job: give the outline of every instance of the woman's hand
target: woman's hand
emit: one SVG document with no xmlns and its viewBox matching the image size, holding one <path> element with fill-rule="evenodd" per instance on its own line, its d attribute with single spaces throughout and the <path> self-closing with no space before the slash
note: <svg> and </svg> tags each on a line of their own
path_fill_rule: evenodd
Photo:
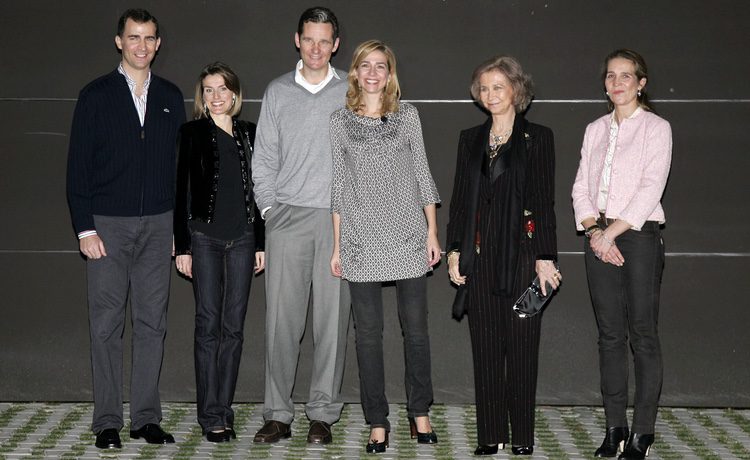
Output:
<svg viewBox="0 0 750 460">
<path fill-rule="evenodd" d="M 188 278 L 192 278 L 192 255 L 178 255 L 175 259 L 176 267 L 178 271 L 183 275 Z"/>
<path fill-rule="evenodd" d="M 600 231 L 595 232 L 591 237 L 590 242 L 590 246 L 596 257 L 603 261 L 603 262 L 612 264 L 616 266 L 622 266 L 624 263 L 624 258 L 615 243 L 613 236 L 609 236 L 606 231 Z"/>
<path fill-rule="evenodd" d="M 336 246 L 334 249 L 330 264 L 332 276 L 341 277 L 342 273 L 340 257 L 339 248 Z"/>
<path fill-rule="evenodd" d="M 536 272 L 539 277 L 542 293 L 545 297 L 547 294 L 546 286 L 548 282 L 554 290 L 558 289 L 563 276 L 555 266 L 553 261 L 549 260 L 537 260 L 535 268 Z"/>
<path fill-rule="evenodd" d="M 466 284 L 466 276 L 464 275 L 462 276 L 459 271 L 459 265 L 460 253 L 456 251 L 453 251 L 448 254 L 448 271 L 450 280 L 455 284 L 460 286 Z"/>
<path fill-rule="evenodd" d="M 432 233 L 428 233 L 427 242 L 427 253 L 429 265 L 431 267 L 438 263 L 441 257 L 441 250 L 437 235 Z"/>
<path fill-rule="evenodd" d="M 265 268 L 265 252 L 263 251 L 256 251 L 255 256 L 255 261 L 254 272 L 256 275 L 262 272 Z"/>
</svg>

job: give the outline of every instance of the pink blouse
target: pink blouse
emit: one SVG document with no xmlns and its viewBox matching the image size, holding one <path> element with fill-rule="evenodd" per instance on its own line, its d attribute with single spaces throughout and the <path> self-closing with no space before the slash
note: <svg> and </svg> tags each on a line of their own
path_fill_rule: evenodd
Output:
<svg viewBox="0 0 750 460">
<path fill-rule="evenodd" d="M 637 231 L 647 221 L 665 222 L 665 215 L 660 202 L 670 170 L 672 147 L 671 127 L 667 121 L 649 111 L 641 110 L 620 122 L 612 163 L 605 215 L 608 218 L 625 220 Z M 584 137 L 579 166 L 572 192 L 576 226 L 578 230 L 583 230 L 582 221 L 589 217 L 597 218 L 599 214 L 597 203 L 601 179 L 609 143 L 611 114 L 607 114 L 588 125 Z"/>
</svg>

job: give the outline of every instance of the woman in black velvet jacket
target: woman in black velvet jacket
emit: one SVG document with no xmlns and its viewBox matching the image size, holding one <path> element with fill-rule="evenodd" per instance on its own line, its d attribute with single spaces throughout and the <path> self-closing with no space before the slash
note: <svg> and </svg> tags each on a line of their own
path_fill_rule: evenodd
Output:
<svg viewBox="0 0 750 460">
<path fill-rule="evenodd" d="M 534 440 L 534 413 L 541 315 L 521 319 L 512 310 L 512 305 L 538 274 L 544 290 L 558 287 L 561 277 L 553 262 L 557 255 L 554 208 L 554 144 L 552 131 L 546 127 L 529 122 L 522 115 L 532 98 L 530 77 L 524 73 L 519 63 L 511 57 L 500 56 L 484 62 L 474 71 L 471 94 L 490 115 L 485 123 L 461 132 L 447 235 L 449 279 L 459 287 L 453 309 L 454 316 L 459 318 L 468 313 L 474 365 L 478 446 L 474 455 L 493 455 L 508 442 L 512 430 L 512 452 L 516 455 L 532 455 Z"/>
<path fill-rule="evenodd" d="M 227 65 L 218 62 L 204 67 L 196 86 L 194 120 L 183 125 L 179 136 L 176 201 L 174 216 L 174 235 L 177 270 L 192 280 L 196 306 L 194 351 L 196 376 L 198 421 L 209 442 L 226 442 L 235 437 L 233 428 L 234 416 L 232 405 L 242 349 L 244 324 L 252 275 L 264 269 L 264 234 L 263 223 L 254 204 L 250 168 L 255 124 L 237 119 L 242 99 L 239 79 Z"/>
</svg>

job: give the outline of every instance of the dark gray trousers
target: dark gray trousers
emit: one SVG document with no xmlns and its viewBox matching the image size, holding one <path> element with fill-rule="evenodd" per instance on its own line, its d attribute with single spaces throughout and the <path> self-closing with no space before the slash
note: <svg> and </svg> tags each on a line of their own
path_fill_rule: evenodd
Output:
<svg viewBox="0 0 750 460">
<path fill-rule="evenodd" d="M 658 327 L 659 300 L 661 279 L 664 263 L 664 248 L 658 223 L 649 221 L 644 224 L 641 231 L 629 230 L 618 237 L 616 243 L 626 261 L 621 268 L 596 259 L 586 240 L 585 245 L 585 256 L 587 276 L 599 332 L 599 344 L 601 389 L 608 428 L 628 426 L 626 414 L 628 399 L 628 340 L 633 351 L 635 375 L 635 395 L 632 431 L 641 434 L 654 433 L 663 372 Z"/>
<path fill-rule="evenodd" d="M 130 394 L 131 429 L 136 430 L 148 423 L 159 423 L 162 417 L 158 387 L 166 328 L 166 314 L 170 283 L 172 236 L 172 211 L 154 216 L 131 217 L 93 216 L 97 232 L 104 244 L 108 256 L 87 262 L 87 275 L 94 405 L 92 429 L 95 433 L 108 428 L 120 429 L 123 425 L 123 335 L 128 297 L 131 305 L 132 345 L 132 360 Z"/>
</svg>

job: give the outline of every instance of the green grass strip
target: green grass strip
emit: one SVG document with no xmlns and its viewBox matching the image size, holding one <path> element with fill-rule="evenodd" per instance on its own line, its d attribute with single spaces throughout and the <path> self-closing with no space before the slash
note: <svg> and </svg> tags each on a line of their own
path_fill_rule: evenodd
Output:
<svg viewBox="0 0 750 460">
<path fill-rule="evenodd" d="M 62 454 L 60 458 L 63 459 L 75 459 L 80 458 L 84 454 L 87 447 L 93 444 L 95 440 L 94 435 L 90 430 L 90 426 L 86 426 L 79 436 L 79 441 L 71 445 L 68 451 Z M 84 409 L 86 413 L 91 413 L 93 409 L 93 404 L 85 404 Z"/>
<path fill-rule="evenodd" d="M 468 446 L 476 446 L 478 442 L 477 438 L 476 417 L 476 406 L 472 404 L 464 405 L 463 423 L 465 430 L 467 442 Z"/>
<path fill-rule="evenodd" d="M 397 412 L 397 418 L 398 422 L 395 424 L 396 430 L 391 432 L 391 436 L 396 438 L 398 449 L 398 453 L 397 458 L 408 460 L 417 458 L 416 440 L 411 439 L 409 419 L 405 404 L 399 404 Z"/>
<path fill-rule="evenodd" d="M 579 420 L 579 415 L 571 408 L 560 408 L 559 410 L 562 422 L 565 427 L 569 432 L 578 451 L 585 457 L 592 457 L 594 452 L 598 446 L 595 445 L 589 432 Z"/>
<path fill-rule="evenodd" d="M 8 453 L 15 449 L 19 443 L 25 441 L 30 434 L 38 430 L 39 426 L 45 423 L 52 412 L 46 407 L 41 407 L 34 413 L 24 425 L 16 429 L 8 439 L 0 445 L 0 453 Z"/>
<path fill-rule="evenodd" d="M 309 430 L 309 421 L 304 415 L 304 410 L 303 415 L 295 419 L 292 424 L 292 437 L 287 441 L 280 441 L 283 442 L 288 442 L 287 450 L 283 458 L 290 460 L 299 460 L 304 457 L 307 449 L 307 433 Z"/>
<path fill-rule="evenodd" d="M 715 439 L 729 450 L 736 456 L 741 459 L 750 459 L 750 452 L 739 442 L 731 437 L 727 431 L 722 427 L 716 424 L 712 417 L 698 410 L 691 410 L 690 413 Z"/>
<path fill-rule="evenodd" d="M 344 452 L 343 446 L 345 445 L 345 440 L 344 431 L 348 425 L 351 411 L 348 404 L 345 404 L 342 411 L 339 421 L 334 425 L 335 429 L 333 433 L 333 440 L 329 445 L 325 446 L 325 450 L 322 453 L 322 459 L 331 460 L 340 458 L 343 456 Z"/>
<path fill-rule="evenodd" d="M 720 457 L 706 446 L 689 428 L 676 417 L 670 409 L 664 408 L 660 409 L 661 417 L 670 427 L 674 431 L 676 436 L 696 453 L 701 459 L 710 460 L 720 460 Z"/>
<path fill-rule="evenodd" d="M 178 443 L 178 448 L 173 457 L 173 459 L 184 460 L 188 460 L 192 458 L 196 451 L 197 446 L 202 442 L 202 429 L 199 425 L 195 425 L 182 441 Z"/>
<path fill-rule="evenodd" d="M 750 435 L 750 420 L 744 416 L 739 412 L 731 408 L 724 411 L 724 415 L 736 425 L 746 433 Z"/>
<path fill-rule="evenodd" d="M 19 405 L 13 404 L 5 410 L 0 413 L 0 429 L 5 428 L 15 416 L 19 413 L 23 411 L 24 407 L 23 405 Z"/>
<path fill-rule="evenodd" d="M 433 446 L 435 458 L 439 460 L 450 460 L 454 457 L 453 446 L 451 438 L 448 434 L 448 427 L 446 419 L 447 407 L 442 404 L 432 405 L 430 421 L 434 432 L 435 431 L 438 436 L 439 441 L 437 445 Z"/>
<path fill-rule="evenodd" d="M 37 457 L 44 456 L 44 451 L 54 448 L 58 443 L 69 431 L 75 427 L 75 423 L 79 421 L 83 416 L 90 409 L 90 405 L 84 405 L 81 404 L 72 406 L 71 410 L 65 415 L 51 431 L 34 446 L 31 452 L 31 457 Z"/>
<path fill-rule="evenodd" d="M 548 420 L 540 409 L 536 410 L 535 426 L 536 436 L 540 445 L 549 458 L 553 458 L 559 460 L 565 460 L 569 459 L 568 455 L 561 447 L 558 440 L 550 428 Z"/>
</svg>

